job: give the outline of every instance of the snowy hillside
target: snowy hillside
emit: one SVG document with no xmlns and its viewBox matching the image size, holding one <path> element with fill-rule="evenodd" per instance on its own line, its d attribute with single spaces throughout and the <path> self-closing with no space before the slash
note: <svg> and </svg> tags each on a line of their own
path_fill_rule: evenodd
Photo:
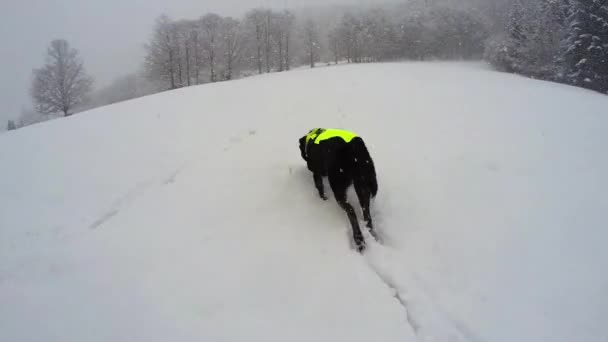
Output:
<svg viewBox="0 0 608 342">
<path fill-rule="evenodd" d="M 0 135 L 0 341 L 473 341 L 607 341 L 608 293 L 608 180 L 608 97 L 589 91 L 493 72 L 478 64 L 442 63 L 398 63 L 331 67 L 254 77 L 242 80 L 188 88 L 129 101 Z M 334 201 L 321 202 L 298 151 L 297 139 L 312 127 L 342 127 L 363 135 L 376 163 L 380 190 L 372 210 L 383 244 L 372 243 L 363 257 L 351 248 L 349 222 Z"/>
</svg>

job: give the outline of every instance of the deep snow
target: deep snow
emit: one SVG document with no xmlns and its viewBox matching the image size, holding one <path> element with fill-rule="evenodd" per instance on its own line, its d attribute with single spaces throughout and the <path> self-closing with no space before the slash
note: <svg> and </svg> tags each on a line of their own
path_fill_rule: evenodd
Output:
<svg viewBox="0 0 608 342">
<path fill-rule="evenodd" d="M 477 63 L 391 63 L 332 67 L 258 76 L 243 80 L 187 88 L 129 101 L 0 135 L 0 341 L 549 341 L 608 341 L 608 265 L 608 198 L 608 97 L 580 89 L 494 72 Z M 310 175 L 299 155 L 297 138 L 317 126 L 351 129 L 364 137 L 377 165 L 380 190 L 372 210 L 384 244 L 372 244 L 363 257 L 351 249 L 349 221 L 333 201 L 319 201 Z"/>
</svg>

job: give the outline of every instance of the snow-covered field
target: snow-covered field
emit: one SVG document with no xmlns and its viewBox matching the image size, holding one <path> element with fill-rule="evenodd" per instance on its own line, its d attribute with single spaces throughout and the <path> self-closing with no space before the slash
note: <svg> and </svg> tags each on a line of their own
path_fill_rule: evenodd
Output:
<svg viewBox="0 0 608 342">
<path fill-rule="evenodd" d="M 439 341 L 608 341 L 608 152 L 608 97 L 588 91 L 494 72 L 476 63 L 398 63 L 331 67 L 260 76 L 237 81 L 188 88 L 129 101 L 0 135 L 0 341 Z M 298 151 L 297 138 L 317 126 L 351 129 L 364 137 L 376 163 L 380 189 L 372 210 L 384 244 L 373 243 L 363 257 L 351 247 L 349 222 L 334 201 L 321 202 Z"/>
</svg>

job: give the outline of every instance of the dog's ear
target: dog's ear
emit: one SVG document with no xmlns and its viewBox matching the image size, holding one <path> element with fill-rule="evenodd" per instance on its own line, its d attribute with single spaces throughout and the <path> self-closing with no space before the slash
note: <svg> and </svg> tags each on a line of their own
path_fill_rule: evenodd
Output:
<svg viewBox="0 0 608 342">
<path fill-rule="evenodd" d="M 301 154 L 302 158 L 306 161 L 308 161 L 306 154 L 306 136 L 304 136 L 299 139 L 299 147 Z"/>
</svg>

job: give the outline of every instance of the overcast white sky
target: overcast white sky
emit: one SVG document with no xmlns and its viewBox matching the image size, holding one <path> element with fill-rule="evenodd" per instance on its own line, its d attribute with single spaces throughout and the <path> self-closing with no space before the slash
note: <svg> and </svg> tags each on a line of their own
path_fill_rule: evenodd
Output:
<svg viewBox="0 0 608 342">
<path fill-rule="evenodd" d="M 213 12 L 225 15 L 241 15 L 244 11 L 257 6 L 280 8 L 293 8 L 313 5 L 355 3 L 373 3 L 374 0 L 184 0 L 0 0 L 0 74 L 2 78 L 0 85 L 0 125 L 5 125 L 5 120 L 18 117 L 22 106 L 30 106 L 30 99 L 28 93 L 32 68 L 42 66 L 47 45 L 52 39 L 61 38 L 67 39 L 73 47 L 77 48 L 84 59 L 87 70 L 95 77 L 98 86 L 106 84 L 116 77 L 135 70 L 140 66 L 143 59 L 143 46 L 151 33 L 154 19 L 163 12 L 174 18 L 198 18 L 202 13 Z"/>
</svg>

